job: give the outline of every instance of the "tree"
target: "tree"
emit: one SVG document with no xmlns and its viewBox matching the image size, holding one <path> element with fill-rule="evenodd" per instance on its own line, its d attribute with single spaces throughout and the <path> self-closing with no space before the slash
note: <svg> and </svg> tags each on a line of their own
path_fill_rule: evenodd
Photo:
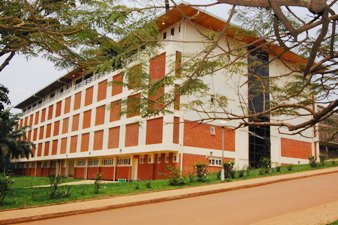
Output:
<svg viewBox="0 0 338 225">
<path fill-rule="evenodd" d="M 337 87 L 338 81 L 337 52 L 338 36 L 336 29 L 338 18 L 334 10 L 338 1 L 313 0 L 305 1 L 283 0 L 259 0 L 255 1 L 241 0 L 220 0 L 214 4 L 204 5 L 197 5 L 206 7 L 217 4 L 221 6 L 228 4 L 232 6 L 226 23 L 220 31 L 198 31 L 203 35 L 208 46 L 198 55 L 187 57 L 180 67 L 184 75 L 178 79 L 172 78 L 171 82 L 167 77 L 162 81 L 162 85 L 174 85 L 179 79 L 180 87 L 176 93 L 167 96 L 162 102 L 163 106 L 170 105 L 178 96 L 187 95 L 195 95 L 197 100 L 192 101 L 184 106 L 199 113 L 202 122 L 218 120 L 234 120 L 239 122 L 237 128 L 253 125 L 258 126 L 275 126 L 280 128 L 280 133 L 299 134 L 338 111 Z M 211 76 L 216 71 L 224 69 L 229 79 L 244 65 L 252 69 L 242 75 L 247 78 L 233 86 L 237 88 L 239 106 L 242 113 L 233 113 L 228 104 L 229 96 L 213 93 L 203 80 L 206 76 Z M 251 41 L 246 41 L 240 49 L 233 49 L 230 44 L 225 48 L 220 48 L 219 42 L 228 36 L 233 28 L 232 21 L 246 29 L 239 31 L 251 37 Z M 289 70 L 277 76 L 264 77 L 256 73 L 276 61 L 281 61 Z M 282 58 L 293 51 L 304 58 L 297 64 L 291 64 Z M 252 108 L 252 103 L 258 98 L 263 98 L 263 109 Z M 266 62 L 258 60 L 264 52 L 275 55 Z M 296 12 L 300 7 L 309 10 L 303 17 Z M 242 87 L 249 82 L 249 96 L 245 96 L 246 91 Z M 182 16 L 193 22 L 195 20 L 180 10 Z M 303 118 L 303 122 L 293 122 L 293 118 Z M 316 104 L 323 104 L 323 108 L 316 110 Z M 177 7 L 176 2 L 171 0 L 173 7 Z M 248 56 L 252 58 L 251 62 L 247 62 Z M 164 108 L 154 113 L 164 112 Z M 275 53 L 272 49 L 278 49 Z M 144 114 L 149 115 L 149 111 Z"/>
<path fill-rule="evenodd" d="M 0 72 L 7 66 L 16 54 L 22 54 L 28 57 L 42 56 L 51 61 L 59 68 L 68 68 L 72 69 L 77 68 L 106 71 L 118 66 L 118 61 L 146 42 L 151 45 L 154 40 L 153 36 L 156 31 L 152 22 L 152 15 L 156 7 L 147 7 L 147 3 L 143 3 L 144 8 L 129 7 L 118 3 L 121 1 L 97 0 L 82 1 L 68 0 L 38 0 L 30 1 L 26 0 L 20 1 L 0 0 L 1 9 L 0 20 L 0 58 L 2 62 L 0 66 Z M 121 42 L 117 44 L 115 40 L 120 40 L 124 37 L 123 45 Z M 142 32 L 142 29 L 147 29 L 148 32 Z M 127 33 L 129 38 L 125 38 Z M 141 13 L 144 17 L 140 18 Z"/>
</svg>

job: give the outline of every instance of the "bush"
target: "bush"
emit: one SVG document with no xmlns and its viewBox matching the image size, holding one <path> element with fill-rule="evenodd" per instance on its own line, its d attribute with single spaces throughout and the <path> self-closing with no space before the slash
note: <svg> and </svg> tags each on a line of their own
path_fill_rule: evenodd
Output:
<svg viewBox="0 0 338 225">
<path fill-rule="evenodd" d="M 99 173 L 97 173 L 95 178 L 94 187 L 94 194 L 98 194 L 99 192 L 99 191 L 101 184 L 101 174 Z"/>
<path fill-rule="evenodd" d="M 167 166 L 166 168 L 167 172 L 168 170 L 167 177 L 169 181 L 169 185 L 175 186 L 180 185 L 184 185 L 186 183 L 184 178 L 180 176 L 180 170 L 171 166 Z"/>
<path fill-rule="evenodd" d="M 244 175 L 246 171 L 244 170 L 240 170 L 239 173 L 238 173 L 240 178 L 244 177 Z"/>
<path fill-rule="evenodd" d="M 63 196 L 64 193 L 60 190 L 60 185 L 63 183 L 64 177 L 61 176 L 51 175 L 50 174 L 49 179 L 50 186 L 49 195 L 50 199 L 55 199 Z"/>
<path fill-rule="evenodd" d="M 188 175 L 189 181 L 190 183 L 194 183 L 197 182 L 197 178 L 194 173 L 190 173 L 190 171 Z"/>
<path fill-rule="evenodd" d="M 267 157 L 261 157 L 259 161 L 259 166 L 262 170 L 261 169 L 262 173 L 262 174 L 267 173 L 271 173 L 271 159 Z"/>
<path fill-rule="evenodd" d="M 199 182 L 206 182 L 208 179 L 207 175 L 208 175 L 207 165 L 205 164 L 197 164 L 195 165 L 196 171 L 196 175 L 198 183 Z"/>
<path fill-rule="evenodd" d="M 309 156 L 308 159 L 309 159 L 309 163 L 310 167 L 314 167 L 312 168 L 317 167 L 316 158 L 315 156 Z"/>
<path fill-rule="evenodd" d="M 140 187 L 138 181 L 135 186 L 135 190 L 140 190 Z"/>
<path fill-rule="evenodd" d="M 151 181 L 146 181 L 145 185 L 147 189 L 151 189 L 152 188 L 152 184 Z"/>
<path fill-rule="evenodd" d="M 280 173 L 279 172 L 281 171 L 281 167 L 279 166 L 276 167 L 276 172 Z"/>
<path fill-rule="evenodd" d="M 293 170 L 293 166 L 291 165 L 290 165 L 286 168 L 288 168 L 288 171 L 292 171 Z"/>
<path fill-rule="evenodd" d="M 10 188 L 13 183 L 15 181 L 8 176 L 2 175 L 0 173 L 0 203 L 2 203 L 4 201 L 5 197 L 10 189 Z"/>
<path fill-rule="evenodd" d="M 223 164 L 225 179 L 230 179 L 235 177 L 235 173 L 234 166 L 235 163 L 232 161 L 228 162 L 227 162 Z"/>
<path fill-rule="evenodd" d="M 319 155 L 319 158 L 321 166 L 324 166 L 325 164 L 326 156 L 324 155 Z"/>
</svg>

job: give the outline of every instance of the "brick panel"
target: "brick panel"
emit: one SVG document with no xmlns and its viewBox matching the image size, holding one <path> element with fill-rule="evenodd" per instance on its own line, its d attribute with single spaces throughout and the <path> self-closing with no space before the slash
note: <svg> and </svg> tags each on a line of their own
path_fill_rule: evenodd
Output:
<svg viewBox="0 0 338 225">
<path fill-rule="evenodd" d="M 41 157 L 42 153 L 42 143 L 39 143 L 38 145 L 37 156 L 40 157 Z"/>
<path fill-rule="evenodd" d="M 154 81 L 155 80 L 160 80 L 164 78 L 165 77 L 166 53 L 162 53 L 162 54 L 155 57 L 150 60 L 149 67 L 149 71 L 150 79 Z"/>
<path fill-rule="evenodd" d="M 48 156 L 49 154 L 49 152 L 50 142 L 45 142 L 44 149 L 44 156 Z"/>
<path fill-rule="evenodd" d="M 178 117 L 174 117 L 173 132 L 173 143 L 178 144 L 179 144 L 179 133 L 180 129 L 179 131 L 180 125 L 180 118 Z"/>
<path fill-rule="evenodd" d="M 85 177 L 84 172 L 85 174 L 85 168 L 83 167 L 75 167 L 74 170 L 74 178 L 84 179 Z"/>
<path fill-rule="evenodd" d="M 81 92 L 79 92 L 75 94 L 74 105 L 74 110 L 76 110 L 80 108 L 81 106 Z"/>
<path fill-rule="evenodd" d="M 140 105 L 141 95 L 139 94 L 135 94 L 137 95 L 128 96 L 127 101 L 127 118 L 128 118 L 140 115 Z"/>
<path fill-rule="evenodd" d="M 222 150 L 222 127 L 216 127 L 215 135 L 210 135 L 210 129 L 211 125 L 205 124 L 200 124 L 197 122 L 187 122 L 187 120 L 184 124 L 184 145 L 187 146 L 205 148 Z M 225 128 L 224 133 L 225 140 L 224 146 L 225 144 L 225 150 L 230 151 L 235 151 L 235 131 Z"/>
<path fill-rule="evenodd" d="M 35 114 L 32 114 L 31 116 L 30 114 L 29 121 L 29 126 L 32 127 L 33 123 L 33 116 Z"/>
<path fill-rule="evenodd" d="M 34 125 L 37 125 L 39 122 L 39 118 L 40 112 L 39 111 L 35 113 L 35 118 Z"/>
<path fill-rule="evenodd" d="M 104 131 L 102 130 L 98 130 L 100 131 L 95 131 L 94 134 L 94 143 L 93 150 L 102 150 L 103 144 L 103 137 Z"/>
<path fill-rule="evenodd" d="M 147 145 L 151 144 L 155 144 L 162 143 L 163 129 L 163 118 L 157 118 L 155 119 L 147 120 L 146 133 L 146 143 Z"/>
<path fill-rule="evenodd" d="M 41 122 L 44 122 L 46 118 L 46 108 L 44 108 L 43 110 L 42 108 L 41 115 Z"/>
<path fill-rule="evenodd" d="M 62 134 L 64 134 L 68 132 L 69 122 L 69 118 L 65 118 L 64 120 L 63 118 L 62 132 Z"/>
<path fill-rule="evenodd" d="M 114 176 L 114 167 L 110 166 L 112 167 L 102 167 L 100 168 L 100 172 L 102 176 L 102 179 L 107 180 L 113 180 Z"/>
<path fill-rule="evenodd" d="M 67 144 L 67 137 L 61 139 L 61 143 L 60 154 L 66 154 Z"/>
<path fill-rule="evenodd" d="M 71 97 L 67 97 L 65 100 L 64 113 L 65 114 L 69 113 L 70 111 Z"/>
<path fill-rule="evenodd" d="M 100 167 L 88 167 L 87 176 L 88 179 L 95 179 L 96 175 L 96 174 L 100 174 L 101 170 L 100 172 Z"/>
<path fill-rule="evenodd" d="M 132 169 L 132 167 L 130 166 L 117 166 L 116 169 L 116 180 L 121 179 L 123 179 L 130 180 Z"/>
<path fill-rule="evenodd" d="M 81 143 L 81 147 L 80 151 L 83 152 L 87 152 L 89 147 L 89 133 L 84 133 L 86 134 L 82 134 Z"/>
<path fill-rule="evenodd" d="M 57 153 L 58 144 L 58 140 L 53 140 L 52 143 L 52 155 L 56 155 Z"/>
<path fill-rule="evenodd" d="M 145 159 L 144 159 L 145 161 L 142 165 L 139 161 L 138 170 L 138 179 L 143 180 L 150 180 L 155 179 L 154 172 L 155 172 L 154 167 L 155 164 L 154 163 L 148 164 L 148 155 L 144 155 Z"/>
<path fill-rule="evenodd" d="M 77 146 L 78 136 L 76 135 L 71 137 L 70 149 L 70 153 L 74 153 L 77 152 Z"/>
<path fill-rule="evenodd" d="M 51 135 L 51 124 L 48 124 L 46 128 L 46 138 L 49 138 Z"/>
<path fill-rule="evenodd" d="M 27 134 L 27 139 L 28 141 L 32 141 L 32 132 L 30 129 Z"/>
<path fill-rule="evenodd" d="M 118 95 L 118 94 L 122 93 L 123 87 L 123 83 L 122 85 L 123 80 L 123 76 L 120 74 L 113 76 L 112 89 L 112 96 Z"/>
<path fill-rule="evenodd" d="M 27 126 L 28 124 L 28 116 L 24 118 L 24 126 Z"/>
<path fill-rule="evenodd" d="M 121 100 L 117 100 L 119 101 L 112 102 L 110 106 L 110 122 L 111 122 L 115 121 L 120 120 L 121 116 Z"/>
<path fill-rule="evenodd" d="M 37 136 L 38 130 L 37 128 L 33 130 L 33 141 L 36 141 L 37 140 Z"/>
<path fill-rule="evenodd" d="M 190 173 L 190 174 L 194 172 L 194 170 L 195 164 L 199 163 L 203 163 L 207 165 L 209 164 L 209 161 L 208 157 L 199 155 L 187 154 L 183 154 L 183 174 L 186 175 Z M 219 167 L 220 169 L 222 168 L 220 167 Z"/>
<path fill-rule="evenodd" d="M 93 96 L 93 87 L 90 87 L 86 89 L 85 94 L 85 106 L 92 104 Z"/>
<path fill-rule="evenodd" d="M 308 159 L 308 157 L 312 155 L 312 146 L 310 142 L 308 142 L 293 140 L 285 138 L 281 138 L 281 155 L 285 157 L 297 158 L 304 159 Z"/>
<path fill-rule="evenodd" d="M 95 124 L 96 126 L 99 125 L 103 124 L 105 119 L 105 115 L 106 107 L 104 104 L 103 106 L 97 107 L 96 110 Z"/>
<path fill-rule="evenodd" d="M 133 89 L 140 87 L 140 86 L 142 82 L 142 64 L 139 64 L 134 66 L 129 69 L 128 70 L 128 76 L 127 74 L 128 80 L 128 87 L 130 90 Z"/>
<path fill-rule="evenodd" d="M 110 149 L 114 148 L 118 148 L 119 146 L 120 127 L 114 127 L 109 129 L 108 142 L 108 148 Z"/>
<path fill-rule="evenodd" d="M 138 145 L 139 129 L 139 123 L 133 123 L 131 124 L 127 124 L 126 127 L 125 143 L 125 147 L 133 146 L 137 146 Z"/>
<path fill-rule="evenodd" d="M 91 112 L 92 114 L 91 110 L 88 110 L 84 112 L 83 119 L 83 124 L 82 129 L 85 129 L 90 127 L 91 123 Z"/>
<path fill-rule="evenodd" d="M 74 114 L 72 121 L 72 131 L 77 131 L 79 128 L 79 114 L 75 115 Z"/>
<path fill-rule="evenodd" d="M 103 80 L 105 81 L 101 81 L 98 85 L 97 101 L 100 101 L 106 99 L 107 91 L 107 80 Z"/>
<path fill-rule="evenodd" d="M 39 140 L 43 139 L 44 135 L 44 126 L 41 126 L 39 130 Z"/>
<path fill-rule="evenodd" d="M 61 115 L 61 111 L 62 101 L 58 101 L 60 102 L 57 102 L 56 106 L 55 117 L 59 117 Z"/>
<path fill-rule="evenodd" d="M 53 115 L 53 105 L 50 105 L 48 108 L 48 120 L 52 119 Z"/>
<path fill-rule="evenodd" d="M 60 121 L 57 121 L 54 123 L 53 136 L 55 136 L 59 135 L 60 125 Z"/>
</svg>

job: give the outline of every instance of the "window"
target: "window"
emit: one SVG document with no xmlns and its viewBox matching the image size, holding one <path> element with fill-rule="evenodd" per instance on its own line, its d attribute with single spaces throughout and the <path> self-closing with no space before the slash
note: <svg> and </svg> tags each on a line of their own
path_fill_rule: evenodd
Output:
<svg viewBox="0 0 338 225">
<path fill-rule="evenodd" d="M 99 162 L 98 159 L 91 159 L 88 161 L 88 165 L 91 167 L 98 166 Z"/>
<path fill-rule="evenodd" d="M 118 161 L 118 165 L 123 166 L 121 165 L 129 166 L 131 162 L 130 158 L 119 158 Z"/>
<path fill-rule="evenodd" d="M 35 168 L 35 162 L 30 162 L 30 168 Z"/>
<path fill-rule="evenodd" d="M 158 154 L 157 157 L 157 163 L 161 163 L 161 154 Z"/>
<path fill-rule="evenodd" d="M 101 166 L 113 166 L 114 164 L 114 159 L 110 159 L 112 158 L 108 159 L 102 159 L 101 162 Z"/>
<path fill-rule="evenodd" d="M 173 162 L 176 163 L 178 162 L 179 156 L 178 158 L 178 153 L 177 153 L 175 154 L 174 154 L 173 158 Z"/>
<path fill-rule="evenodd" d="M 163 34 L 163 39 L 164 41 L 167 37 L 167 33 L 165 31 Z"/>
<path fill-rule="evenodd" d="M 86 161 L 84 160 L 77 160 L 76 163 L 77 168 L 78 167 L 82 167 L 86 166 Z"/>
<path fill-rule="evenodd" d="M 50 98 L 56 97 L 55 96 L 55 92 L 54 92 L 50 94 Z"/>
<path fill-rule="evenodd" d="M 221 166 L 222 164 L 222 160 L 219 158 L 209 158 L 209 165 L 212 166 Z"/>
<path fill-rule="evenodd" d="M 51 161 L 50 164 L 51 169 L 52 168 L 56 168 L 56 161 Z"/>
<path fill-rule="evenodd" d="M 144 164 L 145 159 L 144 156 L 140 156 L 140 164 Z"/>
<path fill-rule="evenodd" d="M 154 156 L 151 154 L 149 154 L 148 157 L 148 164 L 150 164 L 154 162 Z"/>
<path fill-rule="evenodd" d="M 42 166 L 42 168 L 48 168 L 49 166 L 49 161 L 43 161 Z"/>
<path fill-rule="evenodd" d="M 169 163 L 169 158 L 170 160 L 169 155 L 170 154 L 166 154 L 165 158 L 165 162 L 168 163 Z"/>
<path fill-rule="evenodd" d="M 175 32 L 175 28 L 172 28 L 171 31 L 171 36 L 174 36 Z"/>
</svg>

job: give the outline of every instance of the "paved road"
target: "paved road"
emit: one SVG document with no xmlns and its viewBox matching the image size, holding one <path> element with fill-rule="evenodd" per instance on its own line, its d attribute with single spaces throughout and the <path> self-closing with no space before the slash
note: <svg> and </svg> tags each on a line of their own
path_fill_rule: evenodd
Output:
<svg viewBox="0 0 338 225">
<path fill-rule="evenodd" d="M 218 225 L 234 225 L 241 224 L 245 225 L 291 212 L 305 209 L 333 201 L 338 201 L 338 173 L 319 176 L 272 184 L 258 187 L 202 196 L 191 198 L 159 203 L 138 206 L 84 214 L 66 217 L 25 223 L 27 225 L 72 225 L 79 224 L 83 225 L 88 224 L 107 225 L 109 224 L 120 225 L 124 224 L 129 225 L 190 225 L 209 224 Z"/>
</svg>

